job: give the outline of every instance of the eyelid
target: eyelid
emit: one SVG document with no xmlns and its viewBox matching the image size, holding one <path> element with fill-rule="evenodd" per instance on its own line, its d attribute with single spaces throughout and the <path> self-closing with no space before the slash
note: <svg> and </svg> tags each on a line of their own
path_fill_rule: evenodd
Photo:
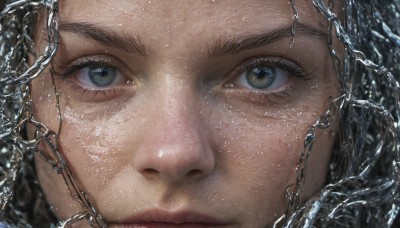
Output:
<svg viewBox="0 0 400 228">
<path fill-rule="evenodd" d="M 233 74 L 233 78 L 227 81 L 229 82 L 234 80 L 245 71 L 250 70 L 256 67 L 279 67 L 283 69 L 288 71 L 291 75 L 301 79 L 309 80 L 311 76 L 311 72 L 307 72 L 303 67 L 293 61 L 286 58 L 274 56 L 263 56 L 259 57 L 253 57 L 243 62 L 236 67 L 232 74 Z"/>
<path fill-rule="evenodd" d="M 61 64 L 56 64 L 59 68 L 63 69 L 62 71 L 57 74 L 63 77 L 67 77 L 82 69 L 86 67 L 91 67 L 95 66 L 102 67 L 110 67 L 120 72 L 122 76 L 130 80 L 133 80 L 127 75 L 132 75 L 133 73 L 123 62 L 112 56 L 99 55 L 97 56 L 85 56 L 78 59 L 68 64 L 63 63 Z"/>
<path fill-rule="evenodd" d="M 111 100 L 118 96 L 130 97 L 134 95 L 135 89 L 131 86 L 136 84 L 137 79 L 133 73 L 124 62 L 115 57 L 106 55 L 92 55 L 78 58 L 70 62 L 65 63 L 60 61 L 56 57 L 51 64 L 51 69 L 54 74 L 61 79 L 60 81 L 64 91 L 73 91 L 78 94 L 76 99 L 82 102 L 87 102 L 91 103 L 96 102 L 103 102 Z M 85 68 L 94 67 L 107 67 L 115 69 L 121 75 L 121 83 L 116 84 L 109 87 L 101 88 L 93 88 L 82 85 L 76 77 L 79 72 Z"/>
</svg>

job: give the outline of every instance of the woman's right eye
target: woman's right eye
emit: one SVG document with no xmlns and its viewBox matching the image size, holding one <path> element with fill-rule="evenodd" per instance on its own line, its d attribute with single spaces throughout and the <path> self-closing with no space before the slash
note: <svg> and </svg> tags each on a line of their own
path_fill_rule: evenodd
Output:
<svg viewBox="0 0 400 228">
<path fill-rule="evenodd" d="M 64 71 L 60 74 L 66 83 L 64 89 L 67 94 L 69 89 L 71 94 L 75 94 L 72 92 L 78 92 L 77 96 L 77 100 L 88 102 L 99 102 L 106 101 L 130 91 L 132 92 L 132 80 L 125 75 L 131 75 L 133 74 L 121 61 L 112 59 L 107 57 L 99 57 L 88 57 L 84 59 L 80 59 L 71 65 L 62 67 L 62 64 L 58 65 L 59 68 L 64 68 Z M 57 72 L 56 67 L 53 72 Z"/>
<path fill-rule="evenodd" d="M 119 71 L 113 67 L 107 66 L 90 66 L 79 69 L 76 73 L 76 78 L 83 87 L 93 90 L 98 89 L 102 89 L 110 87 L 117 85 L 122 82 L 123 77 Z"/>
</svg>

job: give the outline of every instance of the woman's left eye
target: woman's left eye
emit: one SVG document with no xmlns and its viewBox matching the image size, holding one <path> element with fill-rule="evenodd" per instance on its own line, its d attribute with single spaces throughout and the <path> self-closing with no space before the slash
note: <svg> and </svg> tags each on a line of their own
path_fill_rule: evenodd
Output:
<svg viewBox="0 0 400 228">
<path fill-rule="evenodd" d="M 78 71 L 76 76 L 79 83 L 83 85 L 84 87 L 95 88 L 103 88 L 110 87 L 114 85 L 118 84 L 122 81 L 123 77 L 119 71 L 112 67 L 108 66 L 90 66 L 82 68 Z"/>
<path fill-rule="evenodd" d="M 236 84 L 245 88 L 249 89 L 253 89 L 265 91 L 272 91 L 276 90 L 280 88 L 286 84 L 289 78 L 290 72 L 280 67 L 270 66 L 258 66 L 260 67 L 255 67 L 248 69 L 241 74 L 237 79 Z"/>
</svg>

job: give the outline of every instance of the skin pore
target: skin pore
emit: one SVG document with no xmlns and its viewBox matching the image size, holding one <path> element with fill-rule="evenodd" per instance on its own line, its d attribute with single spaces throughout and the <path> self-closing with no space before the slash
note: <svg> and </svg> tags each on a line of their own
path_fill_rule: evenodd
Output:
<svg viewBox="0 0 400 228">
<path fill-rule="evenodd" d="M 62 116 L 62 129 L 60 135 L 60 147 L 75 177 L 110 227 L 134 226 L 141 222 L 142 226 L 173 227 L 172 222 L 198 226 L 257 227 L 269 226 L 282 214 L 285 202 L 285 188 L 295 181 L 295 169 L 307 129 L 328 107 L 330 98 L 338 96 L 338 87 L 327 46 L 324 32 L 326 27 L 309 1 L 296 1 L 300 16 L 293 48 L 289 48 L 291 41 L 292 10 L 287 0 L 251 0 L 165 1 L 161 0 L 143 1 L 69 0 L 60 2 L 60 46 L 52 66 L 56 86 L 59 91 Z M 37 157 L 36 165 L 41 185 L 58 218 L 65 219 L 82 210 L 81 206 L 72 199 L 61 176 L 54 173 L 48 164 Z M 334 137 L 332 129 L 317 132 L 317 140 L 308 166 L 303 198 L 307 199 L 324 185 Z M 32 83 L 32 95 L 35 117 L 51 129 L 56 130 L 59 123 L 50 69 Z M 37 43 L 44 45 L 43 33 L 37 36 Z M 206 224 L 191 217 L 201 218 L 200 214 L 205 215 Z"/>
</svg>

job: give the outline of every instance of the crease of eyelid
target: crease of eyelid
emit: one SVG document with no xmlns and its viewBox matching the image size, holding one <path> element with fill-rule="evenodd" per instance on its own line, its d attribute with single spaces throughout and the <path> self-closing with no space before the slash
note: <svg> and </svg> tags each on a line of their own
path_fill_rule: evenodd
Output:
<svg viewBox="0 0 400 228">
<path fill-rule="evenodd" d="M 119 33 L 112 30 L 108 30 L 100 27 L 98 25 L 85 22 L 79 22 L 81 23 L 73 22 L 60 22 L 59 27 L 59 31 L 63 31 L 68 32 L 88 38 L 92 39 L 102 44 L 114 47 L 132 54 L 138 55 L 144 57 L 148 56 L 145 45 L 141 41 L 140 36 L 134 37 L 127 33 L 123 32 Z"/>
<path fill-rule="evenodd" d="M 68 63 L 64 62 L 63 62 L 57 58 L 53 58 L 50 64 L 50 70 L 58 76 L 63 77 L 65 77 L 73 73 L 78 70 L 79 70 L 85 67 L 79 67 L 82 65 L 94 63 L 98 65 L 104 65 L 112 67 L 119 70 L 123 75 L 125 75 L 131 70 L 125 66 L 121 63 L 117 62 L 117 60 L 112 60 L 108 59 L 105 57 L 100 57 L 96 56 L 95 59 L 94 59 L 87 56 L 83 57 L 80 57 L 86 59 L 84 60 L 78 60 L 78 63 L 75 62 L 72 67 Z M 61 72 L 56 69 L 62 69 Z M 78 69 L 72 69 L 70 68 L 75 68 L 74 67 Z"/>
<path fill-rule="evenodd" d="M 291 24 L 290 26 L 276 29 L 277 30 L 269 31 L 259 34 L 252 34 L 239 38 L 233 38 L 225 40 L 219 38 L 214 41 L 213 45 L 209 46 L 208 51 L 209 58 L 217 57 L 221 57 L 227 55 L 235 55 L 245 50 L 253 49 L 263 47 L 284 39 L 293 37 Z M 327 34 L 326 32 L 309 25 L 297 22 L 295 32 L 295 40 L 297 36 L 303 36 L 314 37 L 320 39 L 327 39 Z"/>
</svg>

